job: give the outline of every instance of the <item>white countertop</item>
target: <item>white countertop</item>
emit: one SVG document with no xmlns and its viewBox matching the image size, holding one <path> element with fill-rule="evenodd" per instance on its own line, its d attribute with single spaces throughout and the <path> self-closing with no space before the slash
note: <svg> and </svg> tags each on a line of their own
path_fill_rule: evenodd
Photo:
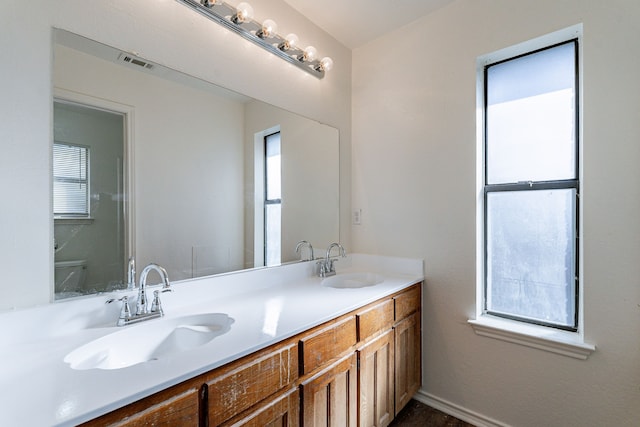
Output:
<svg viewBox="0 0 640 427">
<path fill-rule="evenodd" d="M 65 355 L 80 346 L 100 337 L 124 329 L 115 327 L 121 304 L 104 304 L 111 293 L 0 314 L 0 339 L 3 343 L 0 353 L 0 387 L 2 391 L 2 407 L 0 411 L 0 426 L 34 426 L 73 425 L 89 420 L 263 348 L 423 280 L 423 262 L 419 260 L 354 254 L 337 263 L 338 274 L 349 272 L 373 272 L 384 276 L 384 281 L 377 285 L 355 289 L 338 289 L 322 286 L 320 278 L 313 276 L 314 263 L 308 262 L 174 283 L 174 292 L 162 295 L 165 318 L 147 321 L 154 322 L 188 314 L 211 313 L 225 313 L 235 320 L 230 331 L 197 348 L 125 368 L 112 370 L 73 370 L 64 360 Z"/>
</svg>

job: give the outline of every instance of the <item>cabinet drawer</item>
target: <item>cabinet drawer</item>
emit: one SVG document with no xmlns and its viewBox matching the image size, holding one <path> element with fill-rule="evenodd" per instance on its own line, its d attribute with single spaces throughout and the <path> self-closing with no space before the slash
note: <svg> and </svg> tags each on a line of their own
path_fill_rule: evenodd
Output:
<svg viewBox="0 0 640 427">
<path fill-rule="evenodd" d="M 197 427 L 199 423 L 199 391 L 196 387 L 181 391 L 185 387 L 181 385 L 163 391 L 81 425 L 85 427 L 96 426 L 142 427 L 151 425 L 156 426 L 190 426 Z"/>
<path fill-rule="evenodd" d="M 300 398 L 298 389 L 297 387 L 260 403 L 255 407 L 236 417 L 222 424 L 221 427 L 263 427 L 267 426 L 294 427 L 299 425 Z"/>
<path fill-rule="evenodd" d="M 278 348 L 271 348 L 266 352 L 260 352 L 215 371 L 207 378 L 208 392 L 208 413 L 209 425 L 218 425 L 243 411 L 294 382 L 298 376 L 298 355 L 296 342 L 289 341 Z"/>
<path fill-rule="evenodd" d="M 301 363 L 301 373 L 306 374 L 313 371 L 317 368 L 334 359 L 340 356 L 350 348 L 356 344 L 357 340 L 355 316 L 351 316 L 341 321 L 333 324 L 311 335 L 304 337 L 300 340 Z"/>
<path fill-rule="evenodd" d="M 369 308 L 361 312 L 356 315 L 358 335 L 358 342 L 363 341 L 381 332 L 389 329 L 393 326 L 394 318 L 394 302 L 392 299 L 388 299 Z"/>
<path fill-rule="evenodd" d="M 416 284 L 407 290 L 394 297 L 395 305 L 395 318 L 396 322 L 403 319 L 420 308 L 421 304 L 421 284 Z"/>
</svg>

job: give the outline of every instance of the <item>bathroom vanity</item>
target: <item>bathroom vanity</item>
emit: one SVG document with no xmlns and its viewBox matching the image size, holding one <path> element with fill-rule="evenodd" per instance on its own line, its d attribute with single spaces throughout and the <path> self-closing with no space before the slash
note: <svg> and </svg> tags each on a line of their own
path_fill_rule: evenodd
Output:
<svg viewBox="0 0 640 427">
<path fill-rule="evenodd" d="M 233 320 L 228 330 L 202 345 L 120 368 L 115 364 L 104 364 L 92 359 L 76 365 L 70 364 L 68 355 L 90 343 L 106 339 L 136 325 L 119 328 L 101 323 L 107 319 L 117 320 L 117 307 L 104 304 L 105 295 L 42 307 L 53 320 L 51 328 L 67 327 L 67 331 L 52 333 L 35 341 L 23 337 L 15 341 L 11 361 L 7 350 L 3 350 L 2 388 L 15 390 L 0 417 L 0 424 L 57 425 L 211 425 L 328 425 L 328 416 L 335 425 L 387 425 L 418 389 L 421 382 L 420 354 L 421 350 L 420 327 L 422 272 L 422 261 L 360 255 L 353 255 L 339 262 L 338 274 L 329 280 L 314 277 L 315 262 L 307 262 L 174 284 L 174 292 L 164 295 L 165 318 L 150 320 L 148 330 L 153 335 L 153 322 L 175 323 L 187 318 L 204 318 L 202 313 L 223 313 Z M 9 375 L 7 365 L 18 364 L 21 354 L 49 349 L 38 363 L 27 356 L 15 375 Z M 38 308 L 0 315 L 3 321 L 23 321 Z M 38 411 L 23 411 L 33 401 L 41 403 Z M 64 305 L 66 314 L 52 315 Z M 125 346 L 136 346 L 137 342 L 126 342 Z M 38 379 L 39 387 L 29 387 Z"/>
<path fill-rule="evenodd" d="M 303 425 L 336 425 L 356 426 L 358 418 L 362 426 L 386 426 L 420 387 L 420 315 L 421 283 L 417 283 L 404 290 L 384 298 L 243 358 L 86 423 L 87 426 L 122 425 L 285 425 L 298 425 L 300 413 Z"/>
</svg>

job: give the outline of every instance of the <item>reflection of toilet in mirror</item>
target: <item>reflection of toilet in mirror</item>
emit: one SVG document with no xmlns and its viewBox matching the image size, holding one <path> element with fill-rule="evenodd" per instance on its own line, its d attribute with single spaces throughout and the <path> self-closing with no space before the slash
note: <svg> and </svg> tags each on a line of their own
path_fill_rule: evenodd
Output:
<svg viewBox="0 0 640 427">
<path fill-rule="evenodd" d="M 56 294 L 60 293 L 83 294 L 87 271 L 87 260 L 73 260 L 71 261 L 61 261 L 55 262 L 55 290 Z"/>
</svg>

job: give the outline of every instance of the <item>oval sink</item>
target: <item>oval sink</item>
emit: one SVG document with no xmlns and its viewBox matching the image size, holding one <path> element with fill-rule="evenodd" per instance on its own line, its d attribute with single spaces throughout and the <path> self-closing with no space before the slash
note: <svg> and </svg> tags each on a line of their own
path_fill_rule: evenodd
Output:
<svg viewBox="0 0 640 427">
<path fill-rule="evenodd" d="M 234 320 L 226 314 L 220 313 L 208 313 L 174 318 L 153 320 L 136 325 L 125 327 L 121 330 L 99 338 L 77 348 L 65 356 L 64 361 L 69 364 L 72 369 L 82 370 L 93 369 L 119 369 L 164 357 L 201 346 L 209 342 L 215 338 L 228 332 Z"/>
<path fill-rule="evenodd" d="M 381 276 L 374 273 L 347 273 L 343 274 L 340 274 L 327 278 L 322 281 L 322 285 L 328 287 L 344 289 L 350 289 L 366 287 L 376 285 L 382 283 L 385 279 Z"/>
</svg>

